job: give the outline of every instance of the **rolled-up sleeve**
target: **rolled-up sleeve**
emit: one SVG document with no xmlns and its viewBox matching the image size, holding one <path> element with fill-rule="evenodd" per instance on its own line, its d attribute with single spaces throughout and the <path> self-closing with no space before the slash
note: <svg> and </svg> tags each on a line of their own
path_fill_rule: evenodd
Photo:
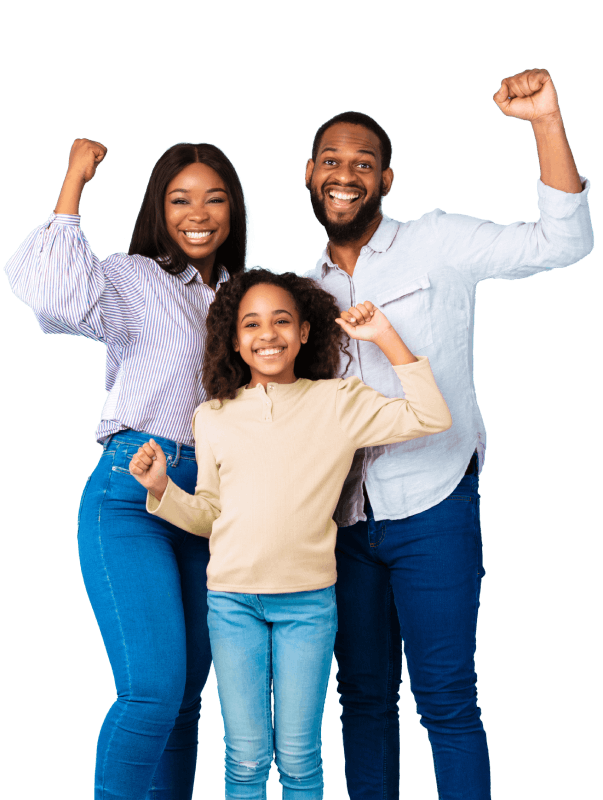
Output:
<svg viewBox="0 0 603 800">
<path fill-rule="evenodd" d="M 447 265 L 469 274 L 474 283 L 487 278 L 516 279 L 549 269 L 568 266 L 584 258 L 593 248 L 594 239 L 587 198 L 590 185 L 588 180 L 581 178 L 583 188 L 580 193 L 567 193 L 538 182 L 539 207 L 541 216 L 538 222 L 529 223 L 521 222 L 503 225 L 458 214 L 447 214 L 440 211 L 432 215 L 433 234 L 439 242 L 443 261 Z"/>
<path fill-rule="evenodd" d="M 33 231 L 6 265 L 6 272 L 13 292 L 34 311 L 44 333 L 68 333 L 125 346 L 135 338 L 142 326 L 144 315 L 144 299 L 137 262 L 127 254 L 114 254 L 102 262 L 93 253 L 81 229 L 79 216 L 52 214 L 46 223 Z"/>
</svg>

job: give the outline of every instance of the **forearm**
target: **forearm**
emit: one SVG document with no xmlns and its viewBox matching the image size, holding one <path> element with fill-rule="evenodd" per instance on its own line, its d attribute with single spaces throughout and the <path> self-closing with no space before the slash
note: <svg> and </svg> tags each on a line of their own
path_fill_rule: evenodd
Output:
<svg viewBox="0 0 603 800">
<path fill-rule="evenodd" d="M 55 214 L 79 215 L 79 204 L 85 182 L 84 178 L 68 171 L 62 186 L 55 210 Z"/>
<path fill-rule="evenodd" d="M 378 345 L 393 366 L 403 365 L 415 362 L 418 360 L 407 347 L 399 335 L 392 326 L 375 339 L 374 343 Z"/>
<path fill-rule="evenodd" d="M 578 193 L 582 192 L 582 186 L 570 147 L 566 136 L 561 114 L 557 112 L 532 122 L 539 158 L 542 182 L 551 187 L 567 193 Z"/>
</svg>

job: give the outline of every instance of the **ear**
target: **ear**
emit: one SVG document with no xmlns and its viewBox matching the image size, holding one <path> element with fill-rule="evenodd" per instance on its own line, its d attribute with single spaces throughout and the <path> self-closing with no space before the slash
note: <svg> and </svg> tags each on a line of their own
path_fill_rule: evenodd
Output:
<svg viewBox="0 0 603 800">
<path fill-rule="evenodd" d="M 314 167 L 314 161 L 311 159 L 309 159 L 306 166 L 305 179 L 306 187 L 310 188 L 309 187 Z"/>
<path fill-rule="evenodd" d="M 389 192 L 393 183 L 394 175 L 393 171 L 390 167 L 382 172 L 383 188 L 382 192 L 382 196 L 386 196 Z"/>
<path fill-rule="evenodd" d="M 238 341 L 236 337 L 233 337 L 232 341 L 232 345 L 235 352 L 239 352 L 240 349 Z"/>
<path fill-rule="evenodd" d="M 310 324 L 308 321 L 304 321 L 300 327 L 300 337 L 302 344 L 307 343 L 309 336 L 310 328 Z"/>
</svg>

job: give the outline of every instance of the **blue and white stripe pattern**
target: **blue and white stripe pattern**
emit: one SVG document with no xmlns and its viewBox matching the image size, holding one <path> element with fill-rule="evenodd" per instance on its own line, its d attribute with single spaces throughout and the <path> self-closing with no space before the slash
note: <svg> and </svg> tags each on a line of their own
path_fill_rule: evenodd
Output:
<svg viewBox="0 0 603 800">
<path fill-rule="evenodd" d="M 80 216 L 52 214 L 47 222 L 33 231 L 6 265 L 6 269 L 13 292 L 32 308 L 44 332 L 82 335 L 105 343 L 107 347 L 106 388 L 109 392 L 96 433 L 99 442 L 111 434 L 127 428 L 160 436 L 185 444 L 194 445 L 191 422 L 195 408 L 207 399 L 201 381 L 206 339 L 206 316 L 215 294 L 192 265 L 178 275 L 167 274 L 153 259 L 137 255 L 113 254 L 102 262 L 93 254 L 80 226 Z M 228 271 L 220 266 L 218 286 L 229 279 Z"/>
</svg>

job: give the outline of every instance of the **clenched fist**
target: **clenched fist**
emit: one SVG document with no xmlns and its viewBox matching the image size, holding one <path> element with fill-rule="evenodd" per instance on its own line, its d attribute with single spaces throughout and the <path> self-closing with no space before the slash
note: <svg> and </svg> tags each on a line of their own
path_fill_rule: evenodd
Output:
<svg viewBox="0 0 603 800">
<path fill-rule="evenodd" d="M 97 167 L 104 158 L 107 152 L 107 148 L 99 142 L 85 139 L 75 139 L 70 152 L 68 171 L 68 175 L 82 179 L 86 182 L 90 181 L 94 175 Z"/>
<path fill-rule="evenodd" d="M 494 94 L 493 99 L 504 114 L 533 122 L 543 118 L 560 114 L 557 94 L 547 69 L 531 69 L 502 80 L 500 89 Z"/>
<path fill-rule="evenodd" d="M 392 327 L 389 321 L 382 312 L 370 301 L 366 301 L 354 307 L 350 307 L 347 312 L 341 312 L 341 316 L 335 320 L 351 338 L 366 341 L 374 341 L 383 333 Z"/>
<path fill-rule="evenodd" d="M 160 502 L 168 482 L 166 471 L 167 464 L 165 455 L 161 447 L 151 438 L 150 441 L 141 446 L 130 462 L 129 472 Z"/>
</svg>

